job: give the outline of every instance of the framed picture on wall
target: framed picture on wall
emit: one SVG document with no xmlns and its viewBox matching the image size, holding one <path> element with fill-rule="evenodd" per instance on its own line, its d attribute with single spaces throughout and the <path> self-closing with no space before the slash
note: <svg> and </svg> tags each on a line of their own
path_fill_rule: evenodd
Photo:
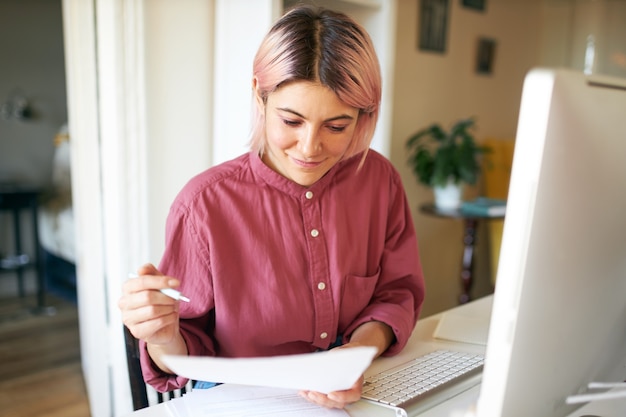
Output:
<svg viewBox="0 0 626 417">
<path fill-rule="evenodd" d="M 444 53 L 446 50 L 448 15 L 448 6 L 449 0 L 419 0 L 418 15 L 418 46 L 420 50 Z"/>
<path fill-rule="evenodd" d="M 486 7 L 486 0 L 460 0 L 462 5 L 462 6 L 479 11 L 485 11 Z"/>
<path fill-rule="evenodd" d="M 479 38 L 478 41 L 476 53 L 476 72 L 479 74 L 492 74 L 493 70 L 495 55 L 496 46 L 496 42 L 494 39 L 486 38 Z"/>
</svg>

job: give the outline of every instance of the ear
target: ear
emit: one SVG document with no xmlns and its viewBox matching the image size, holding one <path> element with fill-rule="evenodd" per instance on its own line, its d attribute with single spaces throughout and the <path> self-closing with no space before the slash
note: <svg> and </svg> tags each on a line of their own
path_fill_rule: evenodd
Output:
<svg viewBox="0 0 626 417">
<path fill-rule="evenodd" d="M 264 115 L 265 105 L 259 86 L 259 82 L 256 76 L 252 78 L 252 86 L 254 93 L 255 100 L 258 107 L 260 113 Z"/>
</svg>

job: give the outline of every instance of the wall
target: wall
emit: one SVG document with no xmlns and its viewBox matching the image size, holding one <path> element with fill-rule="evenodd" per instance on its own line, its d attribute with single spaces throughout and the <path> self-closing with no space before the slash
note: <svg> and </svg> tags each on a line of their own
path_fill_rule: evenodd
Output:
<svg viewBox="0 0 626 417">
<path fill-rule="evenodd" d="M 212 95 L 212 54 L 211 47 L 213 40 L 214 5 L 203 0 L 186 0 L 183 8 L 180 3 L 167 0 L 144 2 L 145 56 L 147 70 L 145 74 L 146 90 L 147 162 L 148 188 L 145 192 L 149 201 L 148 220 L 148 258 L 144 261 L 158 264 L 164 245 L 164 223 L 171 203 L 186 181 L 211 165 Z"/>
<path fill-rule="evenodd" d="M 429 315 L 454 306 L 460 292 L 460 280 L 463 226 L 460 221 L 434 218 L 421 214 L 417 207 L 433 199 L 431 190 L 418 184 L 406 163 L 405 140 L 413 132 L 433 122 L 440 122 L 447 126 L 458 119 L 473 116 L 477 118 L 476 139 L 491 137 L 506 139 L 515 135 L 523 78 L 527 70 L 538 63 L 541 9 L 539 3 L 531 2 L 496 0 L 488 1 L 486 11 L 482 12 L 461 7 L 460 1 L 449 1 L 449 12 L 447 50 L 443 54 L 417 50 L 418 0 L 399 0 L 398 5 L 397 39 L 391 149 L 391 160 L 401 173 L 413 211 L 420 247 L 420 252 L 427 285 L 427 294 L 423 315 Z M 492 291 L 489 281 L 488 243 L 483 226 L 479 225 L 474 294 L 479 296 Z M 476 45 L 479 37 L 494 38 L 497 42 L 493 72 L 490 76 L 477 74 L 474 69 Z M 467 199 L 478 192 L 479 188 L 465 190 Z"/>
<path fill-rule="evenodd" d="M 561 1 L 557 0 L 547 0 L 542 8 L 542 27 L 550 29 L 543 31 L 541 42 L 541 64 L 551 66 L 565 66 L 597 74 L 621 77 L 626 77 L 626 2 L 622 0 L 604 0 L 600 1 L 582 0 Z M 593 54 L 588 54 L 588 46 L 592 46 Z M 590 56 L 592 60 L 587 62 Z"/>
</svg>

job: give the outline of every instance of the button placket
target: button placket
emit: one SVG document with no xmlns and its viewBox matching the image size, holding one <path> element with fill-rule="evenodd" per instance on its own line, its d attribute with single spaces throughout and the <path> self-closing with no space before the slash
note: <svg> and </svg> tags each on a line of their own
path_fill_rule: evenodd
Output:
<svg viewBox="0 0 626 417">
<path fill-rule="evenodd" d="M 332 335 L 336 326 L 335 307 L 330 289 L 327 282 L 329 270 L 325 238 L 322 234 L 322 222 L 320 202 L 316 193 L 311 190 L 306 190 L 301 196 L 301 203 L 303 219 L 307 241 L 310 268 L 309 277 L 315 307 L 314 345 L 323 349 L 328 348 L 328 341 Z"/>
</svg>

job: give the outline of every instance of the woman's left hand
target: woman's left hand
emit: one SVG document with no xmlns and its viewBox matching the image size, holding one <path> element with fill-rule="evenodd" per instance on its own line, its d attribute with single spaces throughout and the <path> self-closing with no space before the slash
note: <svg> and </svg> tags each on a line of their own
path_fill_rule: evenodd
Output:
<svg viewBox="0 0 626 417">
<path fill-rule="evenodd" d="M 347 390 L 335 391 L 328 394 L 312 391 L 300 391 L 299 395 L 311 402 L 315 403 L 328 408 L 342 408 L 351 403 L 358 401 L 361 397 L 362 389 L 364 379 L 362 375 L 351 388 Z"/>
<path fill-rule="evenodd" d="M 299 395 L 308 400 L 319 405 L 329 408 L 342 408 L 351 403 L 358 401 L 361 397 L 364 378 L 362 375 L 352 387 L 346 390 L 336 391 L 326 394 L 313 391 L 300 391 Z M 350 342 L 335 348 L 333 350 L 346 349 L 351 347 L 362 346 L 358 343 Z"/>
<path fill-rule="evenodd" d="M 349 342 L 343 345 L 337 347 L 334 349 L 344 349 L 361 346 L 371 346 L 376 347 L 378 351 L 376 357 L 380 355 L 388 348 L 395 338 L 393 331 L 389 326 L 381 322 L 371 321 L 363 324 L 356 329 L 352 334 Z M 364 380 L 362 375 L 352 387 L 346 390 L 332 392 L 327 394 L 311 391 L 300 391 L 300 395 L 310 401 L 328 408 L 343 408 L 347 405 L 358 401 L 361 397 Z"/>
</svg>

